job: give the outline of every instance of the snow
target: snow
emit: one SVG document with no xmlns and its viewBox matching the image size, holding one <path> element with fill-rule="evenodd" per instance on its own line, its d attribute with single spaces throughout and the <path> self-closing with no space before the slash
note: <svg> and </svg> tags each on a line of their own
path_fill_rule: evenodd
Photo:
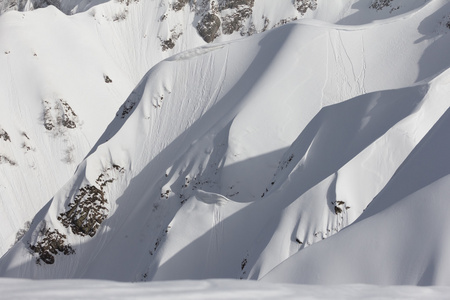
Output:
<svg viewBox="0 0 450 300">
<path fill-rule="evenodd" d="M 446 299 L 450 291 L 450 287 L 383 286 L 361 285 L 320 286 L 308 285 L 275 284 L 252 281 L 224 280 L 186 281 L 176 281 L 141 283 L 124 283 L 96 280 L 58 280 L 40 281 L 9 279 L 0 279 L 0 290 L 4 299 L 78 299 L 82 298 L 97 299 L 224 299 L 366 299 L 370 298 L 383 299 Z"/>
<path fill-rule="evenodd" d="M 0 140 L 0 154 L 17 163 L 0 163 L 1 179 L 2 251 L 7 251 L 21 225 L 35 215 L 28 231 L 0 260 L 0 276 L 39 279 L 89 279 L 123 281 L 168 281 L 138 285 L 145 291 L 164 287 L 177 293 L 195 286 L 210 297 L 234 297 L 226 290 L 249 291 L 249 297 L 292 297 L 300 292 L 322 297 L 342 296 L 363 297 L 379 292 L 401 297 L 402 293 L 441 293 L 440 288 L 378 287 L 371 285 L 449 285 L 447 217 L 448 173 L 449 79 L 448 62 L 450 4 L 446 1 L 391 1 L 389 6 L 379 10 L 368 8 L 373 1 L 318 1 L 318 8 L 300 16 L 291 1 L 255 1 L 254 18 L 246 21 L 245 33 L 221 34 L 207 46 L 194 27 L 210 6 L 174 10 L 169 2 L 139 1 L 128 4 L 113 1 L 85 3 L 70 17 L 53 7 L 27 12 L 7 12 L 0 16 L 0 62 L 6 68 L 0 74 L 0 91 L 7 96 L 0 111 L 0 128 L 11 136 Z M 113 291 L 128 293 L 130 284 L 101 281 Z M 162 42 L 182 32 L 172 49 L 162 49 Z M 61 290 L 72 281 L 27 281 L 32 285 L 61 283 Z M 322 287 L 289 285 L 285 283 L 346 285 Z M 261 282 L 216 280 L 211 278 L 256 279 Z M 100 281 L 74 281 L 89 288 Z M 268 17 L 270 26 L 263 31 L 264 17 Z M 246 36 L 251 28 L 252 21 L 257 34 Z M 278 26 L 282 19 L 289 19 L 288 25 Z M 8 279 L 19 285 L 26 281 Z"/>
<path fill-rule="evenodd" d="M 433 127 L 402 163 L 390 180 L 372 201 L 360 217 L 350 226 L 334 237 L 295 255 L 267 275 L 269 281 L 312 283 L 345 283 L 352 282 L 384 284 L 391 284 L 448 285 L 447 267 L 448 259 L 445 254 L 449 246 L 449 236 L 445 229 L 447 220 L 446 214 L 447 204 L 445 198 L 448 193 L 449 170 L 447 156 L 449 150 L 448 135 L 449 112 L 448 108 Z M 307 271 L 287 270 L 300 265 L 304 266 Z M 432 83 L 439 85 L 439 89 L 444 88 L 440 83 L 444 74 Z M 319 252 L 325 249 L 334 256 L 323 255 Z M 358 247 L 348 247 L 353 243 L 349 240 L 357 240 Z M 312 257 L 321 257 L 320 263 Z M 305 259 L 305 263 L 295 261 Z M 442 96 L 437 98 L 443 100 Z"/>
<path fill-rule="evenodd" d="M 89 153 L 121 105 L 152 66 L 173 54 L 205 44 L 195 29 L 197 15 L 189 9 L 175 12 L 167 2 L 143 1 L 122 2 L 99 0 L 92 1 L 76 0 L 55 1 L 61 11 L 41 1 L 15 1 L 1 0 L 0 11 L 13 9 L 2 14 L 0 20 L 0 70 L 0 93 L 5 96 L 0 113 L 0 129 L 6 131 L 11 138 L 11 143 L 1 143 L 0 151 L 2 166 L 0 182 L 0 203 L 8 203 L 5 208 L 0 209 L 0 217 L 6 222 L 0 231 L 0 254 L 5 253 L 15 241 L 17 232 L 24 227 L 24 222 L 30 222 L 34 215 L 69 179 L 82 159 Z M 60 126 L 52 130 L 44 129 L 43 123 L 48 124 L 49 120 L 55 123 L 62 117 L 60 99 L 66 102 L 77 116 L 75 130 Z M 161 41 L 168 38 L 174 27 L 182 34 L 173 49 L 161 50 Z M 277 19 L 297 12 L 288 1 L 284 1 L 290 9 L 280 10 Z M 268 2 L 258 7 L 259 14 L 271 9 L 273 4 Z M 234 35 L 220 37 L 220 40 L 229 40 L 242 37 Z M 106 75 L 112 82 L 106 83 Z M 47 8 L 33 10 L 39 7 Z"/>
</svg>

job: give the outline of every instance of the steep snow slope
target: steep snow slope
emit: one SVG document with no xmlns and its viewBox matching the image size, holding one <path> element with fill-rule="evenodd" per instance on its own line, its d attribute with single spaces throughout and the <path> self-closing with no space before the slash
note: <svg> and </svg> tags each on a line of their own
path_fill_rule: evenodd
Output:
<svg viewBox="0 0 450 300">
<path fill-rule="evenodd" d="M 3 14 L 0 19 L 0 91 L 2 95 L 0 115 L 0 217 L 3 221 L 0 231 L 0 254 L 4 253 L 24 231 L 32 217 L 72 175 L 76 167 L 96 142 L 123 102 L 150 67 L 169 55 L 206 43 L 197 32 L 196 24 L 212 9 L 208 3 L 188 5 L 177 10 L 174 2 L 162 1 L 78 1 L 44 1 L 0 1 L 1 11 L 10 10 L 26 11 L 53 4 L 65 13 L 80 13 L 73 16 L 66 16 L 53 6 L 31 12 L 21 12 L 13 11 Z M 278 18 L 288 18 L 301 15 L 289 1 L 284 1 L 286 9 L 280 10 L 266 26 L 277 26 Z M 260 2 L 255 7 L 254 19 L 262 19 L 257 14 L 263 14 L 273 8 L 273 4 Z M 230 40 L 241 36 L 236 34 L 221 38 Z M 233 13 L 238 8 L 226 8 L 227 13 Z M 240 29 L 249 27 L 245 22 Z"/>
<path fill-rule="evenodd" d="M 448 267 L 450 262 L 447 254 L 450 246 L 450 235 L 447 229 L 449 225 L 446 213 L 449 208 L 448 195 L 449 191 L 450 169 L 448 154 L 450 150 L 449 135 L 450 109 L 445 113 L 424 138 L 411 153 L 386 186 L 374 199 L 368 208 L 356 222 L 334 237 L 300 252 L 287 260 L 266 276 L 263 280 L 280 282 L 334 284 L 351 282 L 386 284 L 450 285 Z M 439 87 L 444 86 L 448 94 L 448 74 Z"/>
<path fill-rule="evenodd" d="M 4 276 L 44 278 L 84 277 L 123 280 L 152 280 L 220 277 L 243 278 L 260 278 L 291 255 L 308 250 L 308 246 L 336 233 L 359 217 L 365 208 L 386 185 L 406 158 L 449 107 L 446 85 L 448 77 L 445 73 L 435 80 L 430 79 L 450 66 L 446 56 L 449 40 L 442 18 L 450 13 L 447 1 L 433 1 L 406 14 L 380 22 L 355 26 L 335 25 L 318 20 L 303 20 L 238 41 L 218 43 L 189 50 L 171 57 L 152 68 L 123 105 L 87 158 L 80 164 L 74 176 L 35 218 L 29 232 L 0 260 L 0 274 Z"/>
<path fill-rule="evenodd" d="M 216 11 L 223 24 L 216 33 L 222 41 L 234 39 L 264 31 L 301 17 L 315 17 L 314 5 L 302 7 L 288 0 L 278 1 L 276 8 L 272 1 L 251 1 L 244 5 L 221 1 L 220 7 L 215 7 L 211 1 L 194 2 L 176 1 L 133 1 L 77 0 L 55 1 L 39 0 L 16 1 L 0 0 L 0 12 L 11 10 L 28 11 L 51 4 L 68 14 L 79 13 L 70 17 L 61 13 L 52 6 L 31 12 L 11 12 L 3 14 L 0 20 L 0 91 L 3 96 L 0 113 L 0 191 L 0 218 L 5 221 L 0 231 L 0 254 L 4 253 L 24 231 L 32 217 L 70 177 L 77 165 L 101 135 L 119 107 L 149 68 L 170 55 L 205 43 L 197 28 L 205 16 Z M 333 21 L 350 14 L 352 10 L 341 5 L 321 18 Z"/>
<path fill-rule="evenodd" d="M 50 8 L 31 14 L 12 13 L 3 15 L 0 19 L 0 41 L 1 49 L 0 64 L 4 67 L 0 73 L 0 92 L 3 96 L 0 113 L 0 129 L 10 137 L 0 142 L 0 156 L 5 159 L 0 161 L 1 174 L 0 181 L 0 197 L 2 226 L 0 243 L 2 254 L 13 243 L 16 232 L 25 221 L 30 221 L 32 217 L 52 195 L 73 173 L 78 162 L 81 161 L 103 131 L 109 119 L 114 116 L 115 111 L 132 86 L 132 82 L 125 77 L 112 59 L 103 55 L 104 51 L 95 41 L 93 35 L 86 35 L 79 31 L 79 23 L 68 18 L 55 9 Z M 107 74 L 122 84 L 111 83 L 106 84 L 104 77 Z"/>
<path fill-rule="evenodd" d="M 111 57 L 106 55 L 102 46 L 97 42 L 94 34 L 89 34 L 82 29 L 87 18 L 69 19 L 53 7 L 31 13 L 7 13 L 0 18 L 0 64 L 4 67 L 0 73 L 0 93 L 4 96 L 1 103 L 0 118 L 0 130 L 10 137 L 0 141 L 0 168 L 1 172 L 0 183 L 0 212 L 2 223 L 0 245 L 1 253 L 5 252 L 13 242 L 17 231 L 25 221 L 29 221 L 37 211 L 68 179 L 73 173 L 77 165 L 89 151 L 134 85 L 133 81 L 125 76 L 120 68 Z M 106 78 L 111 78 L 113 82 L 107 82 Z"/>
</svg>

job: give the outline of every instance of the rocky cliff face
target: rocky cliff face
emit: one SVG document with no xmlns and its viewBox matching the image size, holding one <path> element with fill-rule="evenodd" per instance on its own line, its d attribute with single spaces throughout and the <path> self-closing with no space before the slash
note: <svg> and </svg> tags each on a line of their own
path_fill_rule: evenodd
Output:
<svg viewBox="0 0 450 300">
<path fill-rule="evenodd" d="M 208 0 L 199 1 L 195 0 L 177 0 L 172 6 L 173 10 L 177 11 L 187 7 L 192 11 L 196 11 L 196 18 L 199 19 L 196 27 L 199 34 L 208 44 L 221 35 L 230 35 L 236 32 L 242 36 L 246 36 L 265 31 L 270 28 L 269 26 L 271 22 L 268 17 L 259 13 L 254 11 L 255 4 L 255 0 L 218 0 L 220 1 Z M 317 8 L 317 0 L 295 0 L 292 4 L 302 16 L 309 10 L 314 10 Z M 296 20 L 299 16 L 295 13 L 287 16 L 283 19 L 272 25 L 271 28 L 287 23 L 289 21 Z M 262 18 L 263 22 L 258 21 Z"/>
<path fill-rule="evenodd" d="M 304 15 L 309 10 L 315 10 L 317 7 L 317 0 L 305 0 L 283 1 L 284 2 L 289 2 L 291 6 L 295 8 L 297 12 L 292 11 L 283 18 L 276 20 L 271 20 L 266 16 L 254 10 L 254 6 L 263 2 L 256 0 L 177 0 L 173 1 L 162 1 L 160 7 L 167 7 L 167 11 L 161 16 L 160 21 L 163 22 L 169 18 L 174 17 L 176 13 L 185 10 L 195 13 L 195 21 L 193 24 L 204 41 L 208 43 L 213 41 L 218 37 L 222 35 L 230 35 L 236 32 L 243 36 L 251 35 L 255 33 L 263 32 L 268 29 L 282 25 L 290 21 L 295 20 Z M 78 12 L 83 11 L 108 0 L 92 0 L 88 1 L 74 0 L 0 0 L 0 14 L 10 10 L 25 11 L 33 10 L 46 7 L 52 5 L 67 14 L 72 14 Z M 174 29 L 171 36 L 166 39 L 161 40 L 162 49 L 165 50 L 173 48 L 177 39 L 182 33 L 178 32 Z M 140 1 L 138 0 L 114 0 L 112 1 L 128 6 L 133 3 Z M 125 12 L 122 19 L 127 16 Z M 259 22 L 261 18 L 264 22 Z"/>
</svg>

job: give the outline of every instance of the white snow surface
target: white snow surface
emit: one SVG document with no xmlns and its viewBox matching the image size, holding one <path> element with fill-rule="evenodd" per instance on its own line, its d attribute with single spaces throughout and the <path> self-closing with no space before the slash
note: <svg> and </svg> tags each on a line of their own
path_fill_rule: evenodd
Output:
<svg viewBox="0 0 450 300">
<path fill-rule="evenodd" d="M 253 281 L 225 280 L 175 281 L 140 283 L 125 283 L 96 280 L 55 280 L 39 281 L 12 279 L 0 279 L 0 290 L 2 294 L 2 299 L 80 299 L 84 298 L 93 299 L 206 299 L 330 299 L 447 299 L 450 292 L 450 287 L 385 286 L 357 285 L 337 285 L 325 286 L 282 284 L 264 283 Z"/>
<path fill-rule="evenodd" d="M 128 281 L 189 280 L 215 278 L 259 279 L 263 282 L 242 284 L 231 281 L 198 281 L 193 284 L 219 294 L 229 285 L 254 291 L 265 284 L 278 291 L 286 287 L 272 282 L 308 284 L 450 285 L 450 238 L 447 219 L 449 186 L 450 66 L 450 4 L 445 0 L 419 1 L 388 0 L 389 6 L 379 10 L 368 8 L 374 1 L 318 1 L 318 7 L 297 20 L 245 38 L 223 34 L 207 46 L 194 29 L 199 16 L 187 7 L 166 16 L 184 31 L 173 49 L 162 52 L 158 38 L 174 32 L 159 24 L 166 2 L 144 1 L 130 3 L 107 2 L 69 17 L 52 7 L 26 12 L 7 12 L 0 17 L 0 63 L 9 68 L 0 72 L 0 92 L 8 96 L 0 113 L 0 129 L 9 133 L 10 140 L 0 139 L 0 154 L 9 159 L 0 160 L 2 225 L 4 252 L 18 227 L 52 197 L 35 216 L 28 232 L 0 260 L 0 276 L 41 279 L 77 278 Z M 255 15 L 277 19 L 299 15 L 290 1 L 279 2 L 255 0 Z M 353 293 L 371 293 L 380 288 L 371 286 L 341 286 Z M 95 230 L 80 235 L 80 224 L 84 221 L 93 222 Z M 85 216 L 80 204 L 97 199 Z M 114 22 L 115 15 L 126 7 L 126 19 Z M 68 114 L 78 127 L 63 126 Z M 63 221 L 78 207 L 81 211 L 67 223 Z M 393 293 L 416 291 L 413 287 L 404 287 Z M 325 288 L 323 297 L 329 297 L 335 288 Z M 304 286 L 289 286 L 287 297 L 294 291 Z M 57 232 L 63 235 L 58 241 L 48 233 Z M 68 148 L 74 157 L 60 156 Z M 47 118 L 56 128 L 45 129 Z M 50 240 L 47 249 L 35 250 Z M 157 284 L 141 287 L 158 289 Z M 66 104 L 77 114 L 71 116 Z M 439 292 L 438 288 L 419 292 Z M 182 289 L 191 283 L 180 282 Z M 96 282 L 83 282 L 90 287 Z"/>
<path fill-rule="evenodd" d="M 4 254 L 15 242 L 18 231 L 22 231 L 41 207 L 69 180 L 78 165 L 100 137 L 120 106 L 127 98 L 148 70 L 158 62 L 176 53 L 205 44 L 195 29 L 199 16 L 187 6 L 182 11 L 174 11 L 171 6 L 173 1 L 153 1 L 60 0 L 49 1 L 60 9 L 48 5 L 47 0 L 33 0 L 16 1 L 0 0 L 0 11 L 9 10 L 0 16 L 0 92 L 2 96 L 0 114 L 0 132 L 8 132 L 9 140 L 0 139 L 0 219 L 5 220 L 0 230 L 0 254 Z M 290 2 L 285 0 L 284 9 L 274 11 L 270 27 L 277 26 L 278 19 L 300 15 Z M 263 22 L 256 15 L 272 10 L 274 4 L 259 2 L 255 11 L 254 21 Z M 169 39 L 174 34 L 179 36 L 172 49 L 162 50 L 162 41 Z M 241 39 L 239 33 L 223 36 L 219 40 Z M 67 119 L 74 122 L 70 128 L 64 125 Z M 199 5 L 192 8 L 207 10 L 209 5 L 203 7 Z M 73 114 L 68 112 L 67 104 Z"/>
</svg>

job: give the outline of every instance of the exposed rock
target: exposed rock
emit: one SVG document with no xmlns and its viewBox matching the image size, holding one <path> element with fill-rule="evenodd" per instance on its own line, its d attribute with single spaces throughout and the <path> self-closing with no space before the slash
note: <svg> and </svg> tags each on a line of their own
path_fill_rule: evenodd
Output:
<svg viewBox="0 0 450 300">
<path fill-rule="evenodd" d="M 374 0 L 370 6 L 370 8 L 375 9 L 378 11 L 381 10 L 386 7 L 390 7 L 393 0 Z"/>
<path fill-rule="evenodd" d="M 232 34 L 233 32 L 242 30 L 244 26 L 244 22 L 252 15 L 252 10 L 249 8 L 244 8 L 230 15 L 228 15 L 223 18 L 222 29 L 223 34 Z"/>
<path fill-rule="evenodd" d="M 2 155 L 0 155 L 0 164 L 7 163 L 11 165 L 11 166 L 15 166 L 17 163 L 11 159 L 6 156 Z"/>
<path fill-rule="evenodd" d="M 44 101 L 44 127 L 48 130 L 50 131 L 56 126 L 53 124 L 51 112 L 51 107 L 48 101 Z"/>
<path fill-rule="evenodd" d="M 163 13 L 160 17 L 160 22 L 165 22 L 170 19 L 175 14 L 170 14 L 170 11 L 178 11 L 188 6 L 192 12 L 195 12 L 196 18 L 201 20 L 195 25 L 199 34 L 208 44 L 212 42 L 223 33 L 229 35 L 235 32 L 240 32 L 241 36 L 251 35 L 265 31 L 269 28 L 270 20 L 265 16 L 261 16 L 264 20 L 264 26 L 259 26 L 260 22 L 254 22 L 254 15 L 253 8 L 256 0 L 174 0 L 170 6 L 170 10 Z M 314 10 L 317 6 L 317 0 L 291 0 L 296 9 L 303 14 L 309 9 Z M 160 37 L 162 51 L 174 48 L 178 37 L 181 33 L 176 36 Z M 278 26 L 297 19 L 295 15 L 278 22 L 274 27 Z"/>
<path fill-rule="evenodd" d="M 110 77 L 106 75 L 104 75 L 104 79 L 105 83 L 112 83 L 112 81 Z"/>
<path fill-rule="evenodd" d="M 53 264 L 55 260 L 54 255 L 61 253 L 65 255 L 70 255 L 75 253 L 75 250 L 71 246 L 66 243 L 67 236 L 61 233 L 57 229 L 53 230 L 49 228 L 45 228 L 41 231 L 42 235 L 40 240 L 34 245 L 29 245 L 29 249 L 40 256 L 35 260 L 38 265 L 42 261 L 47 264 Z"/>
<path fill-rule="evenodd" d="M 162 41 L 161 42 L 161 47 L 163 51 L 165 51 L 169 49 L 173 49 L 175 45 L 175 43 L 170 37 L 170 39 Z"/>
<path fill-rule="evenodd" d="M 307 12 L 308 9 L 315 10 L 317 7 L 317 0 L 294 0 L 294 5 L 299 12 L 303 15 Z"/>
<path fill-rule="evenodd" d="M 92 185 L 88 185 L 80 189 L 74 200 L 74 202 L 69 204 L 69 210 L 66 212 L 61 214 L 58 218 L 65 227 L 70 227 L 73 233 L 83 236 L 87 235 L 94 236 L 100 225 L 106 218 L 108 214 L 108 210 L 105 205 L 107 202 L 103 191 L 97 187 Z"/>
<path fill-rule="evenodd" d="M 6 131 L 4 129 L 0 129 L 0 139 L 4 139 L 2 140 L 7 141 L 11 142 L 10 137 Z"/>
<path fill-rule="evenodd" d="M 340 207 L 336 206 L 334 208 L 335 214 L 339 214 L 342 213 L 342 209 Z"/>
<path fill-rule="evenodd" d="M 136 104 L 136 102 L 131 100 L 130 101 L 130 97 L 129 99 L 127 99 L 120 109 L 118 113 L 116 115 L 117 118 L 120 114 L 120 116 L 122 119 L 126 116 L 132 111 Z"/>
<path fill-rule="evenodd" d="M 176 26 L 175 28 L 174 28 L 170 30 L 171 36 L 166 40 L 162 40 L 160 37 L 161 43 L 161 47 L 163 51 L 165 51 L 169 49 L 173 49 L 175 47 L 175 43 L 182 34 L 182 33 L 180 30 L 178 33 L 177 28 Z"/>
<path fill-rule="evenodd" d="M 59 99 L 60 102 L 63 110 L 62 118 L 62 122 L 61 122 L 64 127 L 71 128 L 71 129 L 76 128 L 77 115 L 69 105 L 69 104 L 62 99 Z"/>
<path fill-rule="evenodd" d="M 241 269 L 242 271 L 245 267 L 248 261 L 245 257 L 241 263 Z"/>
<path fill-rule="evenodd" d="M 182 9 L 188 2 L 190 0 L 178 0 L 172 5 L 172 9 L 175 11 L 178 11 Z"/>
<path fill-rule="evenodd" d="M 71 129 L 76 128 L 78 120 L 76 113 L 74 111 L 66 101 L 62 99 L 57 99 L 59 100 L 53 102 L 53 106 L 49 101 L 43 101 L 44 107 L 44 126 L 47 130 L 51 131 L 54 127 L 65 127 Z"/>
<path fill-rule="evenodd" d="M 123 10 L 115 14 L 112 18 L 112 19 L 114 22 L 121 21 L 125 20 L 127 16 L 128 12 L 128 10 L 126 9 Z"/>
<path fill-rule="evenodd" d="M 253 7 L 254 5 L 254 0 L 222 0 L 219 6 L 220 11 L 221 10 L 228 9 L 232 9 L 237 8 L 244 5 L 249 7 Z"/>
<path fill-rule="evenodd" d="M 69 210 L 59 215 L 58 219 L 65 227 L 70 228 L 74 234 L 84 236 L 88 235 L 93 237 L 102 223 L 108 217 L 108 210 L 106 206 L 108 202 L 105 196 L 105 187 L 109 184 L 116 180 L 117 173 L 123 173 L 124 169 L 117 165 L 113 165 L 112 167 L 105 170 L 97 179 L 94 185 L 87 185 L 81 188 L 75 197 L 73 202 L 68 205 Z"/>
<path fill-rule="evenodd" d="M 207 13 L 198 24 L 197 26 L 197 30 L 199 34 L 204 40 L 205 42 L 210 43 L 218 36 L 218 34 L 220 27 L 221 23 L 220 19 L 217 15 L 209 13 Z"/>
<path fill-rule="evenodd" d="M 139 2 L 139 0 L 117 0 L 121 3 L 127 4 L 125 5 L 128 6 L 133 2 Z"/>
</svg>

